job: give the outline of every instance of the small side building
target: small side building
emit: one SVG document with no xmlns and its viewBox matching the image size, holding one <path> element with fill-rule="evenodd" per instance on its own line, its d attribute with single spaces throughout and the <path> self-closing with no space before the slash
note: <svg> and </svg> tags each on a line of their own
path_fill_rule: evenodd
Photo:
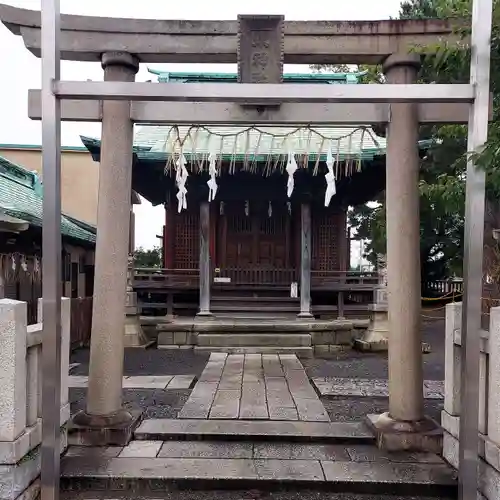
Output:
<svg viewBox="0 0 500 500">
<path fill-rule="evenodd" d="M 42 271 L 42 243 L 43 187 L 37 174 L 0 156 L 0 298 L 9 298 L 28 302 L 29 320 L 36 321 L 36 301 L 41 295 Z M 94 253 L 96 237 L 96 227 L 64 214 L 61 218 L 62 246 L 62 290 L 64 295 L 71 298 L 91 297 L 93 290 L 94 266 Z"/>
</svg>

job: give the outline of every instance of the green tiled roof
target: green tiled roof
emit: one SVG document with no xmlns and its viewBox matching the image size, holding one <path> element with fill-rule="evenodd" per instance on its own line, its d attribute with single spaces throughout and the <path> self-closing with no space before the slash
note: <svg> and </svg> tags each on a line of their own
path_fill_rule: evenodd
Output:
<svg viewBox="0 0 500 500">
<path fill-rule="evenodd" d="M 379 137 L 369 128 L 337 127 L 303 127 L 299 128 L 281 127 L 207 126 L 144 125 L 137 128 L 134 139 L 134 145 L 138 148 L 147 148 L 149 153 L 165 157 L 173 153 L 179 153 L 182 145 L 182 151 L 188 159 L 192 156 L 207 156 L 213 146 L 218 154 L 228 158 L 242 159 L 249 157 L 258 161 L 265 161 L 268 156 L 277 156 L 287 154 L 290 148 L 298 155 L 308 154 L 312 162 L 319 155 L 325 161 L 328 147 L 332 148 L 334 156 L 342 160 L 353 157 L 370 160 L 376 155 L 385 154 L 386 142 L 385 138 Z"/>
<path fill-rule="evenodd" d="M 284 127 L 263 126 L 255 127 L 247 127 L 227 125 L 217 126 L 178 126 L 174 124 L 157 125 L 143 124 L 135 128 L 133 151 L 137 159 L 143 162 L 165 162 L 168 169 L 173 166 L 173 160 L 182 152 L 189 162 L 198 164 L 198 169 L 208 169 L 208 156 L 212 151 L 224 160 L 230 162 L 230 168 L 237 163 L 244 163 L 244 168 L 250 164 L 260 163 L 273 166 L 271 170 L 283 165 L 283 160 L 290 151 L 301 159 L 300 165 L 316 165 L 327 160 L 327 152 L 331 149 L 336 166 L 342 166 L 345 173 L 352 170 L 352 164 L 356 163 L 358 167 L 386 154 L 386 138 L 377 136 L 369 125 L 357 127 Z M 217 82 L 221 83 L 237 81 L 237 73 L 183 73 L 149 69 L 150 73 L 157 75 L 159 82 Z M 359 73 L 323 73 L 283 74 L 284 83 L 296 82 L 326 84 L 357 84 L 364 72 Z M 100 147 L 100 140 L 81 136 L 82 141 L 94 154 Z M 429 147 L 429 141 L 423 141 L 418 144 L 423 150 Z"/>
<path fill-rule="evenodd" d="M 237 82 L 238 78 L 237 73 L 219 73 L 197 72 L 170 72 L 148 68 L 149 72 L 157 76 L 160 83 L 175 82 L 209 82 L 230 83 Z M 361 72 L 316 73 L 283 73 L 283 83 L 307 83 L 330 84 L 343 84 L 347 83 L 352 84 L 358 83 L 359 79 L 367 73 L 367 71 Z"/>
<path fill-rule="evenodd" d="M 43 208 L 42 191 L 40 182 L 36 174 L 25 169 L 0 156 L 0 211 L 6 214 L 39 227 L 42 227 Z M 83 227 L 84 223 L 80 222 L 76 223 L 70 218 L 64 215 L 61 217 L 61 231 L 64 236 L 91 243 L 95 243 L 96 237 L 95 232 L 91 232 L 91 226 Z"/>
</svg>

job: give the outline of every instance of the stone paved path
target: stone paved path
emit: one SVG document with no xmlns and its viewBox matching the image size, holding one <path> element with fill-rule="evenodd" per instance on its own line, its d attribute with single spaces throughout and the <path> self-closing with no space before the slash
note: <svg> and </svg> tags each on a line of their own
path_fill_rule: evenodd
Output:
<svg viewBox="0 0 500 500">
<path fill-rule="evenodd" d="M 129 376 L 123 377 L 123 389 L 164 389 L 174 390 L 189 389 L 194 381 L 195 375 L 159 375 L 157 376 Z M 86 388 L 88 385 L 88 376 L 76 375 L 69 375 L 69 388 Z"/>
<path fill-rule="evenodd" d="M 309 381 L 303 366 L 295 355 L 277 355 L 212 353 L 208 362 L 200 378 L 186 403 L 179 414 L 178 418 L 191 419 L 220 419 L 310 421 L 329 421 L 328 414 Z"/>
<path fill-rule="evenodd" d="M 349 378 L 334 377 L 313 378 L 312 380 L 321 396 L 338 396 L 361 397 L 389 397 L 388 379 L 381 379 Z M 439 400 L 444 399 L 444 381 L 432 380 L 425 380 L 423 386 L 424 399 L 434 399 Z"/>
</svg>

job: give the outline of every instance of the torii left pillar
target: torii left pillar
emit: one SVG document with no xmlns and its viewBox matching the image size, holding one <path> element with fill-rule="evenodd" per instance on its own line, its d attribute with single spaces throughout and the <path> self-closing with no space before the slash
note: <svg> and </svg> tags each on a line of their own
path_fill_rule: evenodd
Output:
<svg viewBox="0 0 500 500">
<path fill-rule="evenodd" d="M 76 415 L 70 433 L 73 437 L 72 442 L 84 445 L 124 445 L 131 439 L 134 428 L 140 417 L 140 411 L 128 412 L 122 406 L 122 388 L 124 345 L 124 328 L 128 262 L 132 169 L 133 124 L 130 119 L 130 102 L 109 100 L 103 102 L 102 141 L 99 177 L 98 222 L 95 262 L 95 274 L 88 393 L 86 410 Z M 102 60 L 105 81 L 133 82 L 139 67 L 139 60 L 131 54 L 121 52 L 103 53 Z"/>
</svg>

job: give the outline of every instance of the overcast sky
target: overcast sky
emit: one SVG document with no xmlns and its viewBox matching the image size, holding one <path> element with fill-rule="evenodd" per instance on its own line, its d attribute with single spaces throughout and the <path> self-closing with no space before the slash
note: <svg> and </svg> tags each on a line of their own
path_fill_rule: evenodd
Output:
<svg viewBox="0 0 500 500">
<path fill-rule="evenodd" d="M 208 19 L 217 20 L 236 19 L 238 14 L 283 14 L 287 20 L 378 20 L 398 16 L 400 0 L 295 0 L 252 0 L 248 2 L 239 2 L 232 0 L 191 0 L 187 1 L 149 0 L 61 0 L 62 13 L 102 16 L 168 19 Z M 41 128 L 39 123 L 30 121 L 27 116 L 27 92 L 29 88 L 41 88 L 41 62 L 26 50 L 20 37 L 15 36 L 0 24 L 0 62 L 2 70 L 0 74 L 1 89 L 0 98 L 0 143 L 23 144 L 41 144 Z M 136 246 L 151 247 L 157 243 L 156 234 L 160 234 L 163 223 L 163 209 L 159 207 L 153 208 L 145 200 L 141 206 L 136 207 Z M 62 79 L 73 80 L 102 80 L 102 71 L 99 64 L 62 61 Z M 80 123 L 62 123 L 62 144 L 68 146 L 81 145 L 79 135 L 100 137 L 100 126 L 96 124 Z M 167 64 L 152 67 L 173 71 L 236 71 L 235 65 L 194 65 Z M 0 0 L 5 3 L 29 9 L 40 9 L 40 0 Z M 142 65 L 137 80 L 144 81 L 152 77 Z M 285 71 L 305 71 L 307 67 L 285 66 Z"/>
</svg>

